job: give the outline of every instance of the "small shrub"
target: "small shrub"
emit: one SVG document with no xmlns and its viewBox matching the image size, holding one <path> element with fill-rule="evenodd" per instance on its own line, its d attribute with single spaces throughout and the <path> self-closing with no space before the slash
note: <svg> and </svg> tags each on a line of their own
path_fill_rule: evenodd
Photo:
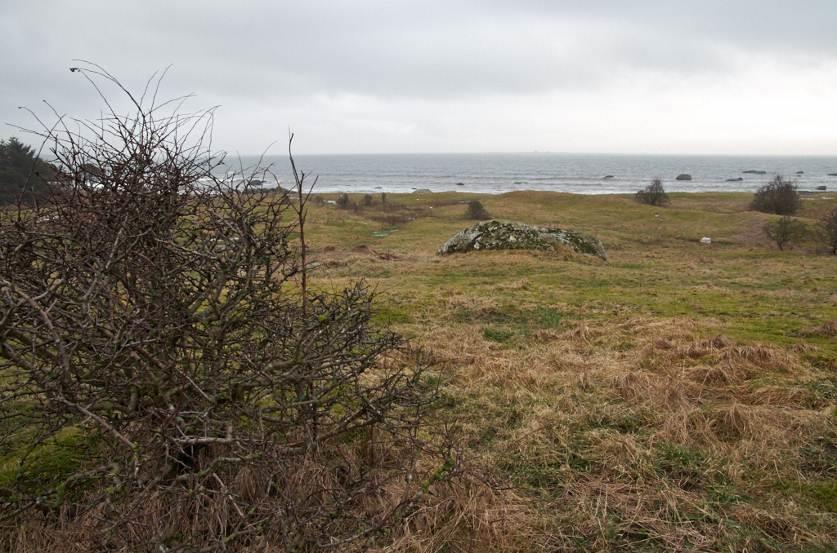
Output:
<svg viewBox="0 0 837 553">
<path fill-rule="evenodd" d="M 821 218 L 821 225 L 823 229 L 825 238 L 828 245 L 831 250 L 832 254 L 837 255 L 837 208 L 835 208 Z"/>
<path fill-rule="evenodd" d="M 372 195 L 368 194 L 363 195 L 362 204 L 365 207 L 369 207 L 373 205 L 373 199 Z"/>
<path fill-rule="evenodd" d="M 661 179 L 654 179 L 648 186 L 636 193 L 635 198 L 637 202 L 654 206 L 663 206 L 669 204 L 670 202 L 669 198 L 663 186 Z"/>
<path fill-rule="evenodd" d="M 750 207 L 755 210 L 767 213 L 773 213 L 781 215 L 791 215 L 797 212 L 800 207 L 800 197 L 795 183 L 780 176 L 776 176 L 770 183 L 759 188 L 755 193 Z"/>
<path fill-rule="evenodd" d="M 387 193 L 385 192 L 381 192 L 380 196 L 381 198 L 381 202 L 382 204 L 386 204 L 387 202 Z"/>
<path fill-rule="evenodd" d="M 804 224 L 793 218 L 788 216 L 784 216 L 779 219 L 768 223 L 764 227 L 764 231 L 768 238 L 774 241 L 781 251 L 787 244 L 804 236 L 806 228 Z"/>
<path fill-rule="evenodd" d="M 347 209 L 351 208 L 352 203 L 347 193 L 340 193 L 336 201 L 337 208 L 343 209 Z"/>
<path fill-rule="evenodd" d="M 491 219 L 491 214 L 487 211 L 479 200 L 473 200 L 468 203 L 465 215 L 466 219 L 479 220 L 484 220 Z"/>
</svg>

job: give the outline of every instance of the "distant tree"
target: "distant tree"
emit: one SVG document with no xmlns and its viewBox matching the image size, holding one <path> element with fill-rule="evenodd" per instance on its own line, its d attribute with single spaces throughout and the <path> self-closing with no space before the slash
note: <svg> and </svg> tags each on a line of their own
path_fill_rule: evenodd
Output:
<svg viewBox="0 0 837 553">
<path fill-rule="evenodd" d="M 764 231 L 768 238 L 774 241 L 780 250 L 784 250 L 784 247 L 791 242 L 804 236 L 806 229 L 805 225 L 799 221 L 789 216 L 784 216 L 777 220 L 769 222 L 764 226 Z"/>
<path fill-rule="evenodd" d="M 54 178 L 55 170 L 47 163 L 38 158 L 33 148 L 20 142 L 17 138 L 12 137 L 7 140 L 0 140 L 0 205 L 14 203 L 21 201 L 28 203 L 35 199 L 47 196 L 48 182 Z"/>
<path fill-rule="evenodd" d="M 479 200 L 471 200 L 468 204 L 465 215 L 466 219 L 479 220 L 484 220 L 491 219 L 491 214 L 487 211 Z"/>
<path fill-rule="evenodd" d="M 795 183 L 778 175 L 769 183 L 759 188 L 755 193 L 750 207 L 755 210 L 767 213 L 773 213 L 781 215 L 791 215 L 797 212 L 800 207 L 800 197 Z"/>
<path fill-rule="evenodd" d="M 636 193 L 635 198 L 639 203 L 655 206 L 663 206 L 671 203 L 662 183 L 662 180 L 657 178 L 652 181 L 648 186 Z"/>
<path fill-rule="evenodd" d="M 832 254 L 837 255 L 837 208 L 835 208 L 821 218 L 821 223 L 827 243 L 831 250 Z"/>
</svg>

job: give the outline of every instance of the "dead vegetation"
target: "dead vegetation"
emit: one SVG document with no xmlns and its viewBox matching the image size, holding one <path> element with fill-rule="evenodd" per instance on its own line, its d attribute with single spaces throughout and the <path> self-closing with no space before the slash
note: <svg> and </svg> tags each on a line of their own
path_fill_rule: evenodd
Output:
<svg viewBox="0 0 837 553">
<path fill-rule="evenodd" d="M 538 334 L 527 340 L 524 349 L 488 348 L 475 327 L 435 328 L 422 341 L 446 366 L 459 368 L 458 394 L 462 401 L 461 416 L 470 418 L 471 445 L 529 495 L 529 505 L 539 513 L 537 547 L 565 550 L 792 550 L 826 546 L 834 540 L 834 513 L 803 506 L 810 490 L 825 486 L 834 475 L 834 459 L 821 463 L 836 438 L 831 419 L 834 400 L 817 393 L 813 385 L 826 376 L 810 367 L 799 354 L 767 344 L 741 344 L 724 336 L 702 337 L 700 327 L 689 319 L 663 320 L 632 318 L 623 323 L 577 324 L 546 341 Z M 623 353 L 613 346 L 630 339 L 634 345 Z M 493 303 L 485 299 L 479 313 L 492 314 Z M 787 489 L 796 490 L 797 503 L 787 503 Z M 467 301 L 451 298 L 451 309 Z"/>
</svg>

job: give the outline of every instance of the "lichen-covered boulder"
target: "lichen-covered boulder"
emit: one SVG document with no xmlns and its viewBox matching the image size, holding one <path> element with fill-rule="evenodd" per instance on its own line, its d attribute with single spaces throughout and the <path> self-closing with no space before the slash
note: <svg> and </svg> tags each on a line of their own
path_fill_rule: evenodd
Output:
<svg viewBox="0 0 837 553">
<path fill-rule="evenodd" d="M 558 246 L 568 247 L 576 252 L 599 257 L 607 261 L 607 254 L 602 244 L 597 238 L 577 231 L 555 228 L 545 228 L 532 226 L 521 223 L 492 220 L 478 223 L 454 235 L 439 248 L 438 254 L 442 255 L 487 250 L 515 250 L 519 249 L 548 251 Z"/>
</svg>

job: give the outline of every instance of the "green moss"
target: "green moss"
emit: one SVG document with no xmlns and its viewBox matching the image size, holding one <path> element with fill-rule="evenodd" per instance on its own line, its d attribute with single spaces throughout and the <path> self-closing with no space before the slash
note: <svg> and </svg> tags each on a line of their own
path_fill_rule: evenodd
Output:
<svg viewBox="0 0 837 553">
<path fill-rule="evenodd" d="M 837 481 L 830 477 L 829 479 L 808 481 L 785 480 L 781 479 L 774 482 L 773 489 L 781 493 L 782 495 L 793 494 L 802 500 L 810 504 L 817 510 L 833 514 L 837 513 Z"/>
<path fill-rule="evenodd" d="M 659 473 L 674 481 L 681 487 L 685 489 L 692 489 L 703 483 L 707 477 L 707 467 L 706 459 L 701 451 L 672 443 L 664 443 L 658 446 L 654 466 Z"/>
<path fill-rule="evenodd" d="M 833 402 L 837 402 L 837 377 L 820 379 L 810 381 L 805 385 L 816 395 L 823 400 Z"/>
<path fill-rule="evenodd" d="M 506 343 L 514 337 L 514 332 L 506 329 L 494 327 L 487 327 L 483 329 L 483 337 L 488 340 L 500 343 Z"/>
<path fill-rule="evenodd" d="M 625 413 L 617 415 L 609 415 L 596 412 L 588 421 L 590 429 L 603 428 L 615 430 L 623 434 L 635 434 L 640 432 L 644 428 L 645 423 L 641 417 L 635 413 Z"/>
<path fill-rule="evenodd" d="M 540 328 L 551 329 L 559 328 L 563 317 L 561 312 L 555 308 L 540 306 L 531 311 L 532 318 Z"/>
<path fill-rule="evenodd" d="M 59 497 L 52 497 L 57 502 L 65 492 L 63 485 L 69 476 L 79 470 L 95 442 L 75 428 L 65 428 L 30 451 L 22 448 L 15 454 L 0 461 L 0 490 L 5 490 L 12 496 L 50 496 L 54 491 Z"/>
<path fill-rule="evenodd" d="M 410 315 L 405 308 L 384 304 L 376 306 L 372 318 L 372 322 L 379 325 L 385 326 L 402 323 L 408 323 L 412 320 Z"/>
<path fill-rule="evenodd" d="M 727 483 L 717 483 L 709 486 L 707 492 L 707 497 L 712 503 L 724 505 L 728 505 L 742 503 L 747 501 L 750 499 L 741 493 L 739 489 L 732 485 Z"/>
<path fill-rule="evenodd" d="M 826 512 L 834 514 L 837 513 L 837 481 L 831 479 L 805 484 L 803 488 L 804 493 Z"/>
</svg>

